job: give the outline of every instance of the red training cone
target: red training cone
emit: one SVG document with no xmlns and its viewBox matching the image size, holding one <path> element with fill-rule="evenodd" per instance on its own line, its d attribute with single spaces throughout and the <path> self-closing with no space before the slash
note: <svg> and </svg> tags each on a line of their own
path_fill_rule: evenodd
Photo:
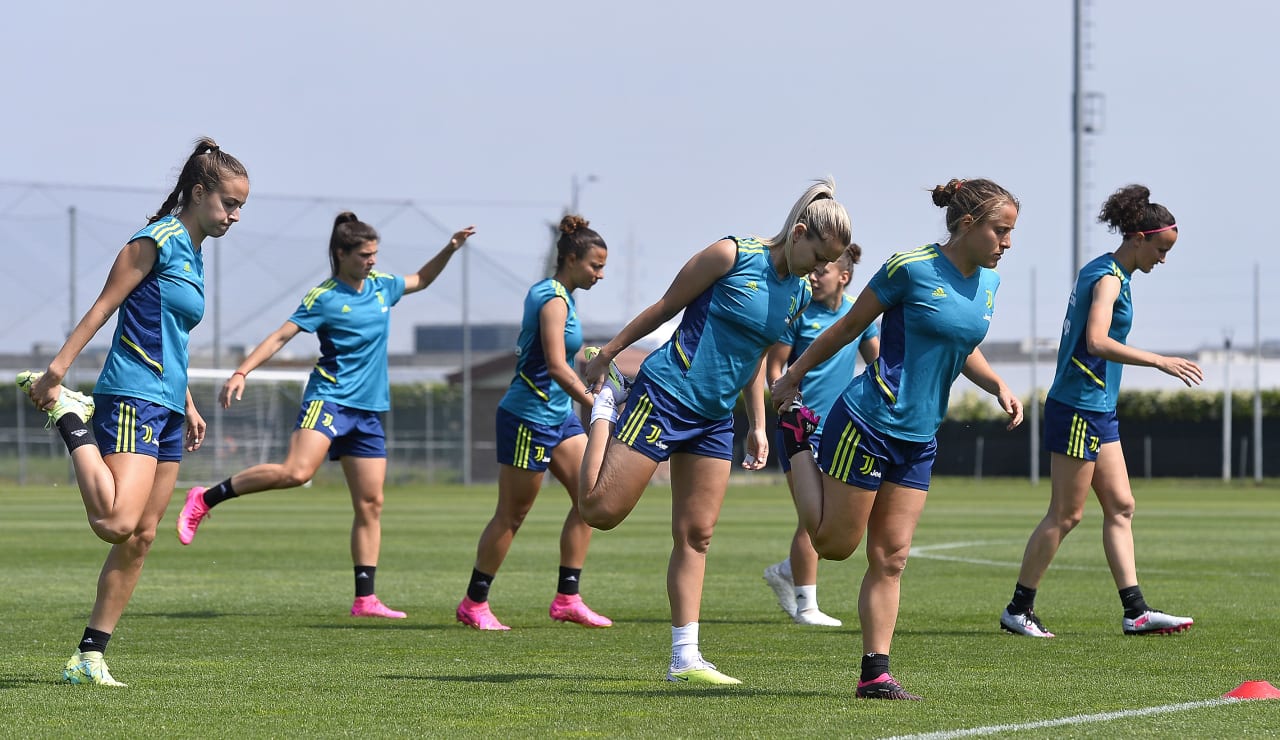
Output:
<svg viewBox="0 0 1280 740">
<path fill-rule="evenodd" d="M 1280 699 L 1280 690 L 1266 681 L 1258 680 L 1244 682 L 1235 689 L 1225 694 L 1224 697 L 1248 700 Z"/>
</svg>

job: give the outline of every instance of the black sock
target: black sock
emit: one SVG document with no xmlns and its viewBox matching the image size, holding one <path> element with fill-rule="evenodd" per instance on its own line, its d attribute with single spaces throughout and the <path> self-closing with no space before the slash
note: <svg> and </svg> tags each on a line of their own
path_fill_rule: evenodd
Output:
<svg viewBox="0 0 1280 740">
<path fill-rule="evenodd" d="M 560 565 L 559 570 L 559 580 L 557 590 L 558 594 L 571 595 L 575 595 L 579 594 L 581 572 L 582 568 L 568 568 Z"/>
<path fill-rule="evenodd" d="M 863 656 L 861 660 L 861 682 L 865 682 L 873 680 L 877 678 L 881 675 L 889 672 L 889 654 L 869 653 Z"/>
<path fill-rule="evenodd" d="M 83 653 L 93 651 L 105 653 L 111 634 L 90 628 L 86 627 L 84 631 L 82 639 L 78 646 L 78 650 Z"/>
<path fill-rule="evenodd" d="M 1009 614 L 1025 614 L 1033 610 L 1035 600 L 1037 593 L 1037 589 L 1027 587 L 1020 583 L 1016 583 L 1011 601 L 1008 607 Z"/>
<path fill-rule="evenodd" d="M 467 596 L 472 602 L 481 603 L 487 602 L 489 591 L 495 576 L 483 573 L 473 568 L 473 572 L 467 590 Z"/>
<path fill-rule="evenodd" d="M 1124 617 L 1132 619 L 1140 616 L 1149 609 L 1142 594 L 1140 587 L 1136 585 L 1135 586 L 1124 588 L 1119 590 L 1119 594 L 1124 610 Z"/>
<path fill-rule="evenodd" d="M 84 420 L 72 413 L 66 413 L 57 421 L 55 425 L 69 452 L 86 445 L 94 444 L 94 440 Z"/>
<path fill-rule="evenodd" d="M 371 566 L 359 565 L 354 567 L 355 581 L 355 594 L 356 598 L 373 595 L 375 592 L 375 582 L 376 566 Z"/>
<path fill-rule="evenodd" d="M 217 485 L 206 490 L 203 495 L 204 504 L 210 509 L 223 501 L 239 496 L 233 489 L 231 479 L 229 478 Z"/>
</svg>

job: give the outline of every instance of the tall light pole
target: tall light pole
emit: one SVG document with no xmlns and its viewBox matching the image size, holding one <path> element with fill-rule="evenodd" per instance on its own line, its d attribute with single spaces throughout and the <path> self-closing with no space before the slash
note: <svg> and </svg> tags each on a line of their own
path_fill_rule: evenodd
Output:
<svg viewBox="0 0 1280 740">
<path fill-rule="evenodd" d="M 1073 283 L 1084 263 L 1084 211 L 1086 207 L 1088 184 L 1085 172 L 1088 166 L 1087 136 L 1101 132 L 1103 124 L 1103 96 L 1099 93 L 1092 93 L 1085 90 L 1084 72 L 1088 65 L 1087 56 L 1090 46 L 1087 35 L 1090 25 L 1086 16 L 1089 0 L 1074 0 L 1072 127 L 1072 173 L 1073 195 L 1072 230 L 1072 269 L 1069 278 Z"/>
<path fill-rule="evenodd" d="M 577 215 L 579 212 L 579 206 L 580 194 L 586 185 L 598 181 L 598 177 L 593 174 L 588 174 L 581 181 L 576 173 L 571 177 L 571 198 L 569 208 L 569 213 Z"/>
</svg>

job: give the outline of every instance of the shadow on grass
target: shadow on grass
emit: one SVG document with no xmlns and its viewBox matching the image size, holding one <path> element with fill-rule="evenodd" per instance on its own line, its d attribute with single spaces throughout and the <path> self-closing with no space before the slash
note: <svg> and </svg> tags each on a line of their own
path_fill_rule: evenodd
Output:
<svg viewBox="0 0 1280 740">
<path fill-rule="evenodd" d="M 50 679 L 22 678 L 0 678 L 0 690 L 22 688 L 22 687 L 38 685 L 43 686 L 58 684 L 62 682 Z"/>
<path fill-rule="evenodd" d="M 338 630 L 375 630 L 398 631 L 442 631 L 451 629 L 454 625 L 407 623 L 402 620 L 352 618 L 349 622 L 343 623 L 311 624 L 308 628 L 315 629 Z"/>
<path fill-rule="evenodd" d="M 642 681 L 647 685 L 643 688 L 627 689 L 579 689 L 577 693 L 605 696 L 624 696 L 640 698 L 678 698 L 701 699 L 712 697 L 735 698 L 760 697 L 793 698 L 830 698 L 834 692 L 807 690 L 803 691 L 764 689 L 741 686 L 692 686 L 667 682 L 659 682 L 655 685 L 653 679 L 621 678 L 614 676 L 596 676 L 562 675 L 545 673 L 517 674 L 420 675 L 384 674 L 378 678 L 399 681 L 409 680 L 452 683 L 479 683 L 508 684 L 530 681 L 560 680 L 571 681 L 580 686 L 595 682 L 610 681 Z"/>
<path fill-rule="evenodd" d="M 540 681 L 559 678 L 570 678 L 546 673 L 529 673 L 527 674 L 488 674 L 466 675 L 422 675 L 418 676 L 404 675 L 383 675 L 379 678 L 395 680 L 410 680 L 471 683 L 515 683 L 523 681 Z"/>
<path fill-rule="evenodd" d="M 211 619 L 233 617 L 256 617 L 262 615 L 247 613 L 232 613 L 207 610 L 198 611 L 172 612 L 138 612 L 131 615 L 133 617 L 163 618 L 174 619 Z"/>
</svg>

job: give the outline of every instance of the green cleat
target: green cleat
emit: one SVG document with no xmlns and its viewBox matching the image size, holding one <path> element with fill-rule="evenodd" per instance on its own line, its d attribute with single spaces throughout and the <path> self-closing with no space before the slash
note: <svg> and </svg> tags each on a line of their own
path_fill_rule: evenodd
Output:
<svg viewBox="0 0 1280 740">
<path fill-rule="evenodd" d="M 719 672 L 714 665 L 702 658 L 685 666 L 677 668 L 676 664 L 672 664 L 665 680 L 671 682 L 704 685 L 737 685 L 742 683 L 740 680 Z"/>
<path fill-rule="evenodd" d="M 615 363 L 611 361 L 609 367 L 609 371 L 605 381 L 605 386 L 611 389 L 615 403 L 620 404 L 625 402 L 633 382 L 622 373 Z M 583 349 L 584 357 L 588 363 L 599 354 L 601 347 L 590 346 Z"/>
<path fill-rule="evenodd" d="M 69 413 L 76 415 L 88 425 L 96 408 L 92 397 L 61 386 L 61 392 L 53 407 L 48 410 L 49 421 L 45 428 L 54 424 L 65 415 Z M 25 392 L 29 392 L 34 384 L 44 373 L 33 371 L 23 371 L 16 376 L 16 385 Z"/>
<path fill-rule="evenodd" d="M 62 673 L 64 683 L 76 685 L 85 684 L 91 684 L 114 687 L 127 687 L 127 685 L 114 679 L 111 675 L 105 662 L 102 652 L 92 651 L 82 652 L 77 650 L 67 662 Z"/>
</svg>

